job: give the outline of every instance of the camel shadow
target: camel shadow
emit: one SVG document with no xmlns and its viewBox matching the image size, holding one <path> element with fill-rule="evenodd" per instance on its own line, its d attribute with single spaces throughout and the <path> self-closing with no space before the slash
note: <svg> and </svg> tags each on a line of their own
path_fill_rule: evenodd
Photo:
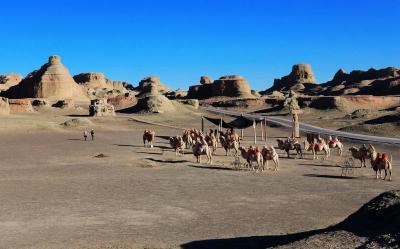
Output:
<svg viewBox="0 0 400 249">
<path fill-rule="evenodd" d="M 249 249 L 261 249 L 280 246 L 286 245 L 309 237 L 318 234 L 320 234 L 331 230 L 329 229 L 318 229 L 320 230 L 315 230 L 297 233 L 285 235 L 258 236 L 245 237 L 241 237 L 221 239 L 214 239 L 194 241 L 184 244 L 180 245 L 182 249 L 200 249 L 204 248 L 213 249 L 240 249 L 244 248 Z"/>
<path fill-rule="evenodd" d="M 83 140 L 79 138 L 80 139 L 76 138 L 70 138 L 66 140 L 73 141 L 83 141 Z"/>
<path fill-rule="evenodd" d="M 234 169 L 229 167 L 215 166 L 211 166 L 195 165 L 188 165 L 189 167 L 202 169 L 215 170 L 236 170 Z"/>
<path fill-rule="evenodd" d="M 140 148 L 144 148 L 144 146 L 142 145 L 138 145 L 124 144 L 113 144 L 111 145 L 122 147 L 131 147 Z"/>
<path fill-rule="evenodd" d="M 143 154 L 158 155 L 163 155 L 163 153 L 161 152 L 150 152 L 138 151 L 140 152 L 136 152 L 134 153 Z"/>
<path fill-rule="evenodd" d="M 334 165 L 318 164 L 313 164 L 309 163 L 311 164 L 305 163 L 300 163 L 297 165 L 308 166 L 322 167 L 335 168 L 340 168 L 340 166 L 338 165 Z"/>
<path fill-rule="evenodd" d="M 352 176 L 348 176 L 332 175 L 316 174 L 305 174 L 302 176 L 313 177 L 321 178 L 336 179 L 356 179 L 356 177 Z"/>
<path fill-rule="evenodd" d="M 183 160 L 165 160 L 150 158 L 144 158 L 146 159 L 154 162 L 163 163 L 170 163 L 174 164 L 181 163 L 187 163 L 191 161 Z"/>
<path fill-rule="evenodd" d="M 92 117 L 88 114 L 69 114 L 71 115 L 67 115 L 65 116 L 72 117 Z"/>
</svg>

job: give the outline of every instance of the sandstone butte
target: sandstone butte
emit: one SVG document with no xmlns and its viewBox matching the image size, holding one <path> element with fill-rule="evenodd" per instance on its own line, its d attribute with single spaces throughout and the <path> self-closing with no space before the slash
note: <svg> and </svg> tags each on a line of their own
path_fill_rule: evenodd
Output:
<svg viewBox="0 0 400 249">
<path fill-rule="evenodd" d="M 64 99 L 87 100 L 88 98 L 82 89 L 74 80 L 65 66 L 61 62 L 61 58 L 58 56 L 50 56 L 48 62 L 41 67 L 41 68 L 30 73 L 17 85 L 11 87 L 6 91 L 1 93 L 1 95 L 10 98 L 35 98 L 60 99 Z"/>
</svg>

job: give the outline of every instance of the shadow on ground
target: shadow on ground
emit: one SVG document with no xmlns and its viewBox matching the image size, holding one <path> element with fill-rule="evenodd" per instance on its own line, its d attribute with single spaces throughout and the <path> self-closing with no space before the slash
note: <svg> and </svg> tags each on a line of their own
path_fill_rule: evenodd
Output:
<svg viewBox="0 0 400 249">
<path fill-rule="evenodd" d="M 357 177 L 348 176 L 332 175 L 316 174 L 304 174 L 304 176 L 311 177 L 323 178 L 338 179 L 354 179 Z"/>
<path fill-rule="evenodd" d="M 336 165 L 332 165 L 320 164 L 304 163 L 299 163 L 298 165 L 308 166 L 323 167 L 335 167 L 340 168 L 340 166 Z"/>
<path fill-rule="evenodd" d="M 257 236 L 247 237 L 242 237 L 222 239 L 214 239 L 198 241 L 194 241 L 181 245 L 181 249 L 200 249 L 204 248 L 211 249 L 240 249 L 244 248 L 249 249 L 262 249 L 272 247 L 280 246 L 292 243 L 299 240 L 318 234 L 328 231 L 327 229 L 322 229 L 320 230 L 316 230 L 298 233 L 286 235 Z"/>
<path fill-rule="evenodd" d="M 215 166 L 209 165 L 211 166 L 195 165 L 188 165 L 188 167 L 198 168 L 202 169 L 215 170 L 235 170 L 234 168 L 226 167 L 219 166 Z"/>
<path fill-rule="evenodd" d="M 174 164 L 179 163 L 187 163 L 190 161 L 184 160 L 165 160 L 150 158 L 146 158 L 146 159 L 154 162 L 165 163 L 170 163 Z"/>
</svg>

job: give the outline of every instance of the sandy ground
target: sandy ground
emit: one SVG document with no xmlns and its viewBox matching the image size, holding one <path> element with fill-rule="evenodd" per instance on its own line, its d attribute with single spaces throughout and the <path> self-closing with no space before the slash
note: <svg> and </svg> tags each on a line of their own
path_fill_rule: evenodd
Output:
<svg viewBox="0 0 400 249">
<path fill-rule="evenodd" d="M 386 190 L 399 189 L 400 179 L 397 175 L 400 156 L 398 147 L 377 145 L 377 149 L 393 153 L 395 162 L 393 182 L 375 180 L 373 171 L 369 168 L 358 169 L 353 177 L 340 178 L 341 170 L 337 165 L 342 159 L 336 156 L 324 161 L 312 161 L 309 153 L 306 159 L 288 159 L 282 154 L 280 171 L 276 172 L 255 173 L 242 170 L 232 170 L 233 157 L 226 157 L 220 147 L 212 165 L 198 164 L 190 153 L 177 158 L 169 147 L 168 141 L 158 137 L 155 148 L 151 149 L 143 148 L 141 136 L 145 128 L 155 129 L 158 136 L 168 136 L 180 133 L 177 129 L 146 125 L 130 120 L 129 116 L 101 119 L 78 117 L 90 121 L 85 127 L 63 127 L 58 124 L 74 117 L 53 114 L 41 115 L 32 114 L 0 117 L 0 248 L 180 248 L 193 248 L 189 242 L 223 238 L 282 235 L 324 228 L 339 222 L 376 195 Z M 183 115 L 131 115 L 140 119 L 162 122 L 181 127 L 199 127 L 199 114 Z M 290 131 L 271 127 L 268 131 L 270 144 L 276 145 L 275 138 L 287 136 Z M 96 128 L 96 141 L 83 141 L 81 137 L 82 129 Z M 251 130 L 247 130 L 245 143 L 251 143 Z M 108 157 L 95 158 L 102 152 Z M 346 141 L 346 148 L 353 144 Z"/>
</svg>

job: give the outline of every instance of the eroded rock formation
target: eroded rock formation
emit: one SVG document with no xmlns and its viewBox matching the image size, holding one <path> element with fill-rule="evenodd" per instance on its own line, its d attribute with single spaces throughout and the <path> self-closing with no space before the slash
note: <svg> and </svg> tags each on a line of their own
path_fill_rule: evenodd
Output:
<svg viewBox="0 0 400 249">
<path fill-rule="evenodd" d="M 213 83 L 206 83 L 198 85 L 190 86 L 187 98 L 203 99 L 217 96 L 221 96 L 243 98 L 249 98 L 254 97 L 251 92 L 249 85 L 246 79 L 238 75 L 229 75 L 221 77 L 217 80 L 213 81 Z M 200 81 L 202 82 L 202 78 Z"/>
<path fill-rule="evenodd" d="M 156 89 L 153 87 L 156 87 L 159 92 L 163 94 L 165 94 L 172 91 L 171 90 L 171 89 L 164 84 L 160 82 L 160 80 L 158 76 L 151 76 L 143 79 L 139 82 L 139 86 L 135 89 L 141 93 L 147 93 L 152 90 L 149 89 L 151 88 Z"/>
<path fill-rule="evenodd" d="M 11 74 L 0 75 L 0 92 L 8 90 L 11 87 L 17 85 L 21 82 L 23 78 L 21 75 L 14 73 L 9 73 Z"/>
<path fill-rule="evenodd" d="M 27 75 L 19 84 L 12 87 L 3 93 L 0 94 L 9 98 L 38 98 L 61 99 L 69 98 L 80 99 L 87 99 L 81 88 L 72 78 L 68 70 L 61 62 L 61 58 L 58 56 L 50 56 L 48 62 L 42 66 L 39 70 L 36 70 Z"/>
<path fill-rule="evenodd" d="M 272 87 L 266 91 L 272 92 L 273 91 L 287 91 L 292 90 L 298 92 L 304 91 L 316 83 L 316 81 L 310 65 L 308 64 L 296 64 L 292 66 L 292 70 L 290 74 L 279 79 L 275 79 Z"/>
<path fill-rule="evenodd" d="M 9 100 L 10 113 L 14 113 L 29 112 L 34 112 L 33 105 L 32 107 L 31 99 L 9 99 L 8 102 Z"/>
</svg>

